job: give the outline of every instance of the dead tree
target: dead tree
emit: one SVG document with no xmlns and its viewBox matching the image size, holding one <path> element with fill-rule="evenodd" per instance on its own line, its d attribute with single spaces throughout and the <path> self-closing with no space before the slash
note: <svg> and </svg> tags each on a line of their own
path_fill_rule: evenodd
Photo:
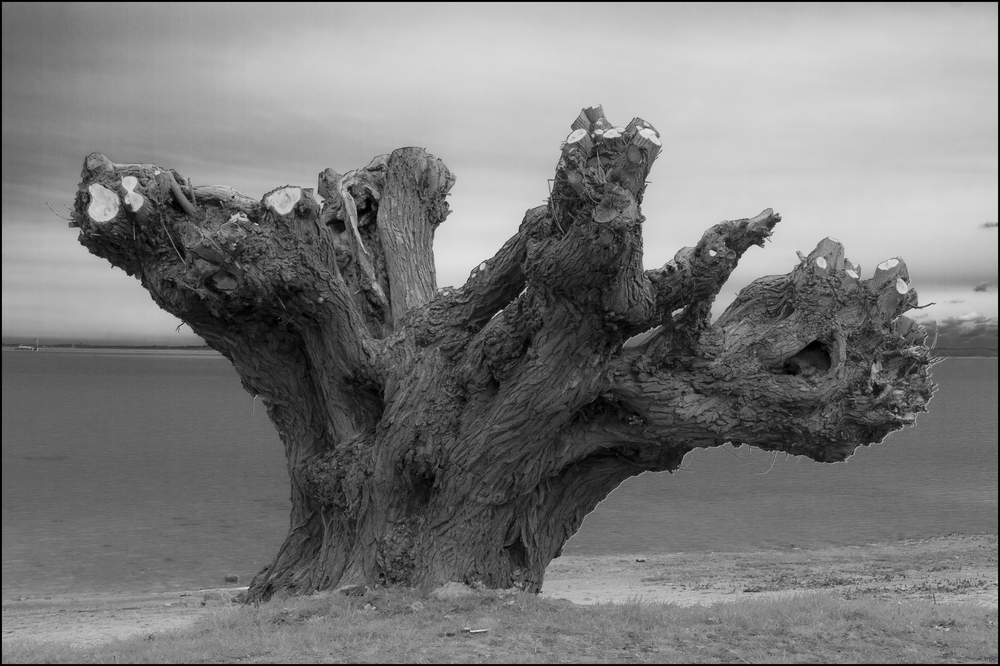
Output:
<svg viewBox="0 0 1000 666">
<path fill-rule="evenodd" d="M 659 269 L 643 270 L 640 208 L 647 176 L 662 148 L 657 131 L 641 118 L 616 128 L 596 106 L 581 112 L 561 149 L 548 202 L 526 212 L 518 231 L 459 288 L 437 289 L 432 249 L 433 233 L 449 212 L 445 198 L 456 179 L 441 161 L 419 148 L 401 148 L 343 176 L 329 169 L 319 175 L 320 205 L 309 188 L 280 186 L 256 201 L 223 186 L 194 186 L 177 172 L 152 165 L 115 164 L 99 153 L 86 157 L 72 224 L 86 248 L 140 279 L 158 305 L 178 317 L 233 363 L 247 392 L 261 397 L 285 447 L 292 505 L 289 534 L 272 562 L 254 578 L 248 593 L 252 601 L 355 583 L 427 585 L 453 580 L 539 591 L 545 569 L 589 512 L 625 479 L 647 471 L 672 471 L 692 449 L 738 443 L 833 463 L 915 421 L 933 393 L 924 331 L 901 314 L 918 303 L 902 259 L 888 259 L 866 280 L 836 241 L 826 238 L 787 275 L 764 277 L 747 286 L 714 324 L 709 307 L 747 248 L 763 244 L 780 218 L 769 209 L 752 218 L 720 222 Z"/>
</svg>

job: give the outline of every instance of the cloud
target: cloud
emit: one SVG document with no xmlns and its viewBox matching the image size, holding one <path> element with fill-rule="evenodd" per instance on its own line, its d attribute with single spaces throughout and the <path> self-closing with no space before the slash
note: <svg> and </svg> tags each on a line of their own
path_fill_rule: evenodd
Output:
<svg viewBox="0 0 1000 666">
<path fill-rule="evenodd" d="M 950 317 L 937 321 L 932 321 L 922 324 L 928 332 L 928 343 L 932 344 L 936 340 L 935 348 L 940 350 L 971 349 L 998 349 L 998 318 L 985 316 L 975 310 L 959 316 Z"/>
<path fill-rule="evenodd" d="M 643 205 L 645 266 L 660 266 L 717 220 L 751 216 L 771 205 L 785 218 L 767 252 L 748 252 L 727 286 L 726 298 L 760 275 L 783 273 L 834 228 L 852 260 L 869 269 L 890 256 L 903 256 L 922 296 L 932 284 L 969 297 L 965 309 L 993 312 L 971 286 L 997 280 L 997 245 L 982 238 L 980 228 L 994 229 L 997 209 L 996 5 L 773 6 L 648 5 L 626 9 L 627 34 L 557 6 L 405 5 L 252 6 L 244 13 L 211 3 L 146 5 L 3 3 L 3 229 L 4 325 L 32 329 L 44 320 L 84 327 L 71 305 L 88 302 L 96 285 L 110 293 L 140 288 L 76 245 L 72 233 L 43 204 L 71 204 L 85 154 L 99 150 L 116 162 L 152 162 L 204 183 L 228 184 L 255 198 L 286 182 L 312 188 L 325 166 L 344 173 L 400 146 L 422 146 L 444 161 L 459 178 L 450 200 L 454 213 L 435 235 L 439 285 L 459 285 L 516 230 L 525 210 L 542 203 L 569 124 L 581 107 L 601 103 L 616 124 L 639 114 L 657 126 L 668 148 L 655 166 Z M 130 317 L 131 306 L 99 317 L 111 327 Z M 7 297 L 36 303 L 34 309 L 11 310 Z"/>
</svg>

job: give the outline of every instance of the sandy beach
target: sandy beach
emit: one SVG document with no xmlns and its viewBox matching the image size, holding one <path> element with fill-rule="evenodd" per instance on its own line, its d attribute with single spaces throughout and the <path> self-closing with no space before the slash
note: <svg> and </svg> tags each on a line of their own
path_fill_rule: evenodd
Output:
<svg viewBox="0 0 1000 666">
<path fill-rule="evenodd" d="M 821 549 L 718 553 L 626 554 L 591 557 L 568 556 L 556 559 L 549 565 L 541 596 L 581 604 L 620 602 L 633 599 L 682 604 L 707 604 L 755 596 L 827 590 L 848 598 L 865 597 L 930 600 L 934 603 L 962 602 L 998 606 L 997 534 L 959 535 L 867 545 Z M 204 602 L 206 596 L 236 595 L 243 587 L 125 596 L 71 595 L 3 600 L 3 639 L 21 638 L 78 645 L 90 645 L 138 634 L 150 634 L 185 626 L 212 614 L 238 612 L 241 605 L 215 600 Z"/>
</svg>

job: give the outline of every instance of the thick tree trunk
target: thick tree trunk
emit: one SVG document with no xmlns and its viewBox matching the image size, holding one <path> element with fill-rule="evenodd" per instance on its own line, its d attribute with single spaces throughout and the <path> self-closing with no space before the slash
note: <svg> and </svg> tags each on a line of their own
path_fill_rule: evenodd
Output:
<svg viewBox="0 0 1000 666">
<path fill-rule="evenodd" d="M 913 421 L 932 395 L 924 331 L 900 314 L 917 303 L 902 260 L 888 259 L 865 281 L 837 242 L 827 238 L 788 275 L 763 278 L 748 286 L 715 325 L 710 323 L 710 305 L 747 248 L 762 244 L 780 218 L 769 209 L 751 219 L 721 222 L 660 269 L 643 270 L 640 205 L 649 169 L 661 148 L 657 132 L 642 119 L 614 128 L 596 106 L 580 113 L 558 159 L 550 202 L 527 212 L 518 232 L 458 289 L 436 290 L 432 249 L 433 232 L 449 213 L 445 198 L 455 179 L 441 161 L 414 147 L 398 150 L 344 176 L 328 169 L 320 175 L 321 206 L 308 188 L 281 186 L 257 202 L 220 185 L 190 189 L 179 173 L 149 165 L 114 164 L 98 153 L 87 157 L 72 224 L 89 250 L 139 278 L 160 306 L 178 316 L 233 363 L 249 393 L 260 395 L 285 446 L 293 507 L 289 534 L 274 560 L 251 583 L 252 600 L 355 583 L 433 584 L 453 580 L 539 591 L 546 567 L 593 508 L 626 478 L 648 471 L 672 471 L 690 450 L 733 442 L 835 462 Z"/>
</svg>

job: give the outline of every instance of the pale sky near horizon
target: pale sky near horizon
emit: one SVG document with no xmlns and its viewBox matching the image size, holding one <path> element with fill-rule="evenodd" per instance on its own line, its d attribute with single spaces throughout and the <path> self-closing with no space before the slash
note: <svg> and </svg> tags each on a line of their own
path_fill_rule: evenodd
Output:
<svg viewBox="0 0 1000 666">
<path fill-rule="evenodd" d="M 566 5 L 164 4 L 88 5 L 3 3 L 3 115 L 2 270 L 3 336 L 78 337 L 185 343 L 176 319 L 159 310 L 136 280 L 87 252 L 45 202 L 68 218 L 85 155 L 98 150 L 117 162 L 156 163 L 205 184 L 228 184 L 255 198 L 284 183 L 315 187 L 317 174 L 328 166 L 344 173 L 400 146 L 419 145 L 443 160 L 458 177 L 450 201 L 453 213 L 437 232 L 438 286 L 461 285 L 472 267 L 493 254 L 516 230 L 525 211 L 544 202 L 562 142 L 581 107 L 601 104 L 616 125 L 640 115 L 660 131 L 664 145 L 643 204 L 646 267 L 660 266 L 719 220 L 753 216 L 768 206 L 783 214 L 771 244 L 750 250 L 718 300 L 724 305 L 754 277 L 787 272 L 825 236 L 836 237 L 868 278 L 880 260 L 903 256 L 923 302 L 938 301 L 920 316 L 997 318 L 998 46 L 997 4 L 721 5 Z"/>
</svg>

